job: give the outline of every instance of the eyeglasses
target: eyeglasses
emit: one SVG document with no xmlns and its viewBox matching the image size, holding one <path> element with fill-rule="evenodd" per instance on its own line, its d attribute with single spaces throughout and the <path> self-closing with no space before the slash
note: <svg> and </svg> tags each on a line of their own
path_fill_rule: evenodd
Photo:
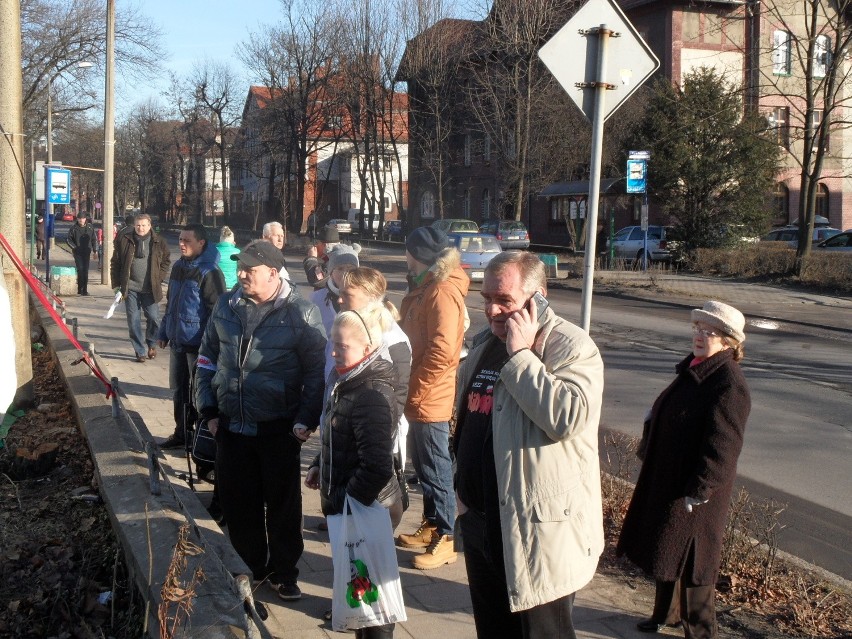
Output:
<svg viewBox="0 0 852 639">
<path fill-rule="evenodd" d="M 721 337 L 721 335 L 713 330 L 709 329 L 703 329 L 696 325 L 692 325 L 692 331 L 693 335 L 698 335 L 700 334 L 706 338 L 717 337 Z"/>
</svg>

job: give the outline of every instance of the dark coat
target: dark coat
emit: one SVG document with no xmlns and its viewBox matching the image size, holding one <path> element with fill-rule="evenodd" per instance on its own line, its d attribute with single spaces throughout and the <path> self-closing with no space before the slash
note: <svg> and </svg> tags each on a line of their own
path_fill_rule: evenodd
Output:
<svg viewBox="0 0 852 639">
<path fill-rule="evenodd" d="M 126 233 L 123 229 L 117 235 L 115 241 L 115 250 L 112 256 L 110 266 L 110 280 L 113 288 L 120 288 L 122 295 L 127 296 L 131 265 L 135 256 L 137 236 L 130 227 Z M 171 261 L 169 249 L 165 239 L 151 230 L 151 240 L 149 258 L 150 280 L 154 302 L 160 302 L 162 298 L 162 284 L 168 276 Z"/>
<path fill-rule="evenodd" d="M 362 369 L 351 372 L 339 380 L 329 379 L 332 386 L 327 396 L 322 431 L 322 448 L 320 469 L 322 510 L 325 516 L 342 513 L 346 493 L 368 506 L 377 500 L 386 507 L 401 499 L 400 487 L 394 472 L 393 450 L 399 415 L 394 389 L 396 372 L 393 364 L 376 352 Z"/>
<path fill-rule="evenodd" d="M 751 405 L 748 386 L 729 348 L 690 369 L 691 354 L 676 367 L 677 377 L 656 400 L 643 438 L 646 442 L 644 461 L 622 529 L 617 550 L 659 581 L 675 581 L 681 576 L 691 544 L 695 543 L 695 558 L 692 582 L 697 585 L 712 585 L 717 579 L 727 515 L 745 428 Z M 709 502 L 694 507 L 692 514 L 686 511 L 684 500 L 686 496 Z"/>
<path fill-rule="evenodd" d="M 90 224 L 82 225 L 76 222 L 68 232 L 66 239 L 67 244 L 71 249 L 73 253 L 85 255 L 91 252 L 96 252 L 98 245 L 95 228 Z"/>
</svg>

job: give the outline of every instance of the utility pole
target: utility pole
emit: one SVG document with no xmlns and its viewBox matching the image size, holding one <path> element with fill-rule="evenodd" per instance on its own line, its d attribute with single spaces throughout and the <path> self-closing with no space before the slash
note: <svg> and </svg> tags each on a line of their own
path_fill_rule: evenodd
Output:
<svg viewBox="0 0 852 639">
<path fill-rule="evenodd" d="M 20 0 L 0 0 L 0 230 L 19 257 L 23 257 L 24 250 L 25 202 L 25 167 L 22 101 Z M 34 396 L 29 322 L 28 293 L 23 279 L 15 269 L 10 259 L 4 254 L 0 258 L 11 307 L 12 325 L 15 338 L 15 368 L 17 375 L 16 403 L 30 403 Z M 0 384 L 7 380 L 3 371 L 9 362 L 0 362 Z M 31 223 L 35 224 L 36 214 L 33 210 Z M 4 412 L 8 407 L 2 406 L 0 412 Z"/>
<path fill-rule="evenodd" d="M 113 251 L 113 238 L 112 234 L 113 220 L 114 149 L 114 68 L 115 28 L 115 0 L 107 0 L 106 49 L 104 128 L 104 174 L 102 212 L 103 238 L 103 251 L 101 275 L 102 283 L 110 287 L 110 264 Z"/>
</svg>

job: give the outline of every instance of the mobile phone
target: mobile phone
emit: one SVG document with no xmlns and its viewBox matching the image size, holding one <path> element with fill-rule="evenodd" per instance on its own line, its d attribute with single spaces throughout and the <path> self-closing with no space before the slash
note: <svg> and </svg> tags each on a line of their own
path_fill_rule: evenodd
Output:
<svg viewBox="0 0 852 639">
<path fill-rule="evenodd" d="M 530 305 L 534 304 L 537 310 L 537 317 L 540 322 L 540 319 L 549 305 L 548 301 L 540 292 L 536 292 L 530 299 Z"/>
</svg>

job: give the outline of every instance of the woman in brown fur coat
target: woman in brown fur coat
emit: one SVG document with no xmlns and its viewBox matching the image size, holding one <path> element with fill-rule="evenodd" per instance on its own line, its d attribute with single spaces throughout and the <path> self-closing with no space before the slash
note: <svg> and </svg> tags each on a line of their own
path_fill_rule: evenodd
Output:
<svg viewBox="0 0 852 639">
<path fill-rule="evenodd" d="M 672 625 L 682 622 L 686 638 L 705 639 L 716 637 L 714 589 L 719 569 L 725 524 L 745 428 L 751 405 L 749 390 L 738 363 L 743 356 L 745 318 L 736 308 L 710 300 L 703 308 L 692 310 L 693 334 L 693 352 L 676 366 L 677 377 L 657 398 L 647 419 L 639 452 L 643 464 L 616 549 L 656 579 L 656 597 L 652 617 L 636 625 L 641 632 L 657 632 L 663 624 Z"/>
</svg>

